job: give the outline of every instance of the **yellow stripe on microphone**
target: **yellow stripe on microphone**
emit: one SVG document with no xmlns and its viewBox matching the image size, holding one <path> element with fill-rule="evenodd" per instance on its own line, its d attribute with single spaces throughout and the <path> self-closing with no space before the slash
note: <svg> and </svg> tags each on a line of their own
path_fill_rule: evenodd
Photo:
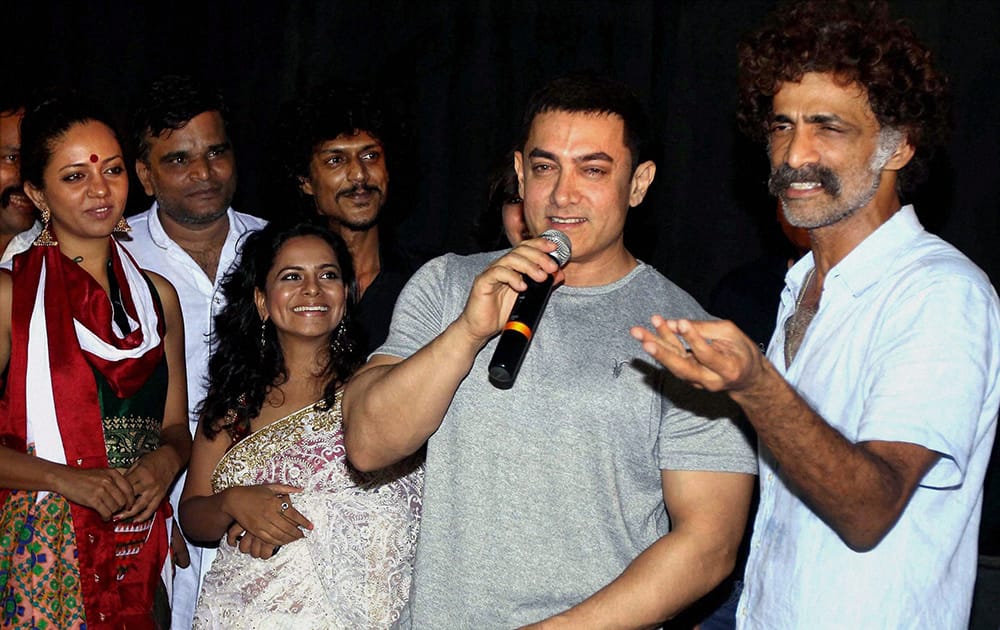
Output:
<svg viewBox="0 0 1000 630">
<path fill-rule="evenodd" d="M 529 340 L 531 339 L 533 334 L 531 328 L 519 321 L 509 321 L 504 325 L 504 330 L 511 330 L 520 333 Z"/>
</svg>

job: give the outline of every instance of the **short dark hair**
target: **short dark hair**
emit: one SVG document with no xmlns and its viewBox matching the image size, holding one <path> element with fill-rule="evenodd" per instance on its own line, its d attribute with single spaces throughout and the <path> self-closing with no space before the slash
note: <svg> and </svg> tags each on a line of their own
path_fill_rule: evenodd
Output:
<svg viewBox="0 0 1000 630">
<path fill-rule="evenodd" d="M 572 113 L 587 113 L 616 115 L 622 119 L 624 124 L 624 141 L 631 154 L 632 171 L 647 157 L 652 133 L 650 119 L 638 96 L 628 85 L 608 78 L 589 74 L 575 74 L 554 79 L 535 92 L 529 100 L 523 120 L 520 148 L 526 144 L 535 117 L 543 113 L 556 111 Z"/>
<path fill-rule="evenodd" d="M 28 98 L 20 91 L 15 88 L 10 90 L 6 85 L 0 94 L 0 115 L 9 116 L 17 113 L 26 109 L 28 104 Z"/>
<path fill-rule="evenodd" d="M 40 190 L 44 189 L 43 176 L 57 142 L 75 125 L 91 121 L 96 121 L 104 124 L 119 138 L 116 127 L 110 114 L 95 100 L 77 91 L 60 89 L 49 91 L 34 104 L 28 107 L 20 124 L 21 140 L 21 176 L 23 181 L 31 183 L 34 187 Z"/>
<path fill-rule="evenodd" d="M 926 163 L 933 151 L 946 141 L 949 127 L 950 103 L 947 78 L 933 67 L 931 53 L 918 39 L 908 24 L 890 17 L 887 3 L 880 0 L 802 0 L 782 4 L 763 27 L 747 36 L 739 45 L 739 105 L 737 115 L 741 128 L 754 139 L 766 140 L 772 109 L 773 96 L 784 82 L 798 82 L 807 72 L 831 73 L 847 85 L 855 83 L 865 90 L 871 108 L 880 126 L 896 128 L 905 133 L 915 152 L 914 158 L 900 173 L 900 188 L 909 189 L 926 174 Z"/>
<path fill-rule="evenodd" d="M 315 89 L 304 98 L 286 105 L 281 118 L 280 139 L 283 169 L 293 185 L 298 186 L 300 178 L 308 177 L 313 153 L 318 145 L 342 135 L 353 135 L 360 132 L 367 132 L 381 143 L 386 151 L 387 163 L 389 158 L 391 139 L 395 131 L 380 94 L 362 85 L 329 81 Z"/>
<path fill-rule="evenodd" d="M 150 147 L 148 137 L 158 137 L 168 130 L 176 130 L 183 127 L 193 118 L 204 112 L 215 111 L 220 113 L 228 133 L 229 113 L 220 90 L 189 75 L 166 75 L 151 82 L 143 91 L 134 105 L 134 113 L 132 127 L 132 142 L 136 158 L 145 162 L 148 158 Z"/>
</svg>

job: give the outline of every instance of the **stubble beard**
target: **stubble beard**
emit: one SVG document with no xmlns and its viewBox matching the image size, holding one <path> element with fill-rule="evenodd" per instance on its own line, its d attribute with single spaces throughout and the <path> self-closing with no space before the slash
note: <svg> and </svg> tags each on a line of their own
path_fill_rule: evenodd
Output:
<svg viewBox="0 0 1000 630">
<path fill-rule="evenodd" d="M 881 172 L 903 139 L 903 133 L 893 127 L 883 127 L 879 133 L 878 144 L 867 165 L 857 173 L 848 173 L 847 181 L 861 181 L 870 177 L 870 183 L 856 191 L 843 191 L 843 179 L 830 168 L 817 164 L 809 164 L 795 170 L 785 163 L 772 170 L 768 183 L 769 191 L 781 199 L 783 212 L 789 224 L 798 228 L 815 229 L 830 226 L 848 218 L 867 205 L 875 198 L 881 183 Z M 791 182 L 816 181 L 820 182 L 829 199 L 814 211 L 804 213 L 795 211 L 797 200 L 789 199 L 786 193 Z"/>
<path fill-rule="evenodd" d="M 329 214 L 324 213 L 317 208 L 321 215 L 325 216 L 331 228 L 340 228 L 347 231 L 354 232 L 365 232 L 377 226 L 380 222 L 385 204 L 386 198 L 381 189 L 374 186 L 365 186 L 364 189 L 378 194 L 378 204 L 373 215 L 367 219 L 357 220 L 352 220 L 348 218 L 335 217 Z"/>
<path fill-rule="evenodd" d="M 189 212 L 185 209 L 167 205 L 160 204 L 159 207 L 168 217 L 178 224 L 190 226 L 198 226 L 211 224 L 217 222 L 227 214 L 229 202 L 223 207 L 207 214 L 197 214 Z"/>
</svg>

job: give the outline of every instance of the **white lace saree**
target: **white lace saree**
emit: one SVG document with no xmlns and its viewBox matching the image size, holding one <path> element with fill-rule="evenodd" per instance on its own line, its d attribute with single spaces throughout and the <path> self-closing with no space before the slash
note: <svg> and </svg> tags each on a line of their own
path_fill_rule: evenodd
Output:
<svg viewBox="0 0 1000 630">
<path fill-rule="evenodd" d="M 318 410 L 314 405 L 283 418 L 240 440 L 220 461 L 211 477 L 215 493 L 236 485 L 283 483 L 304 488 L 303 493 L 292 495 L 294 506 L 314 524 L 314 529 L 267 560 L 255 559 L 222 541 L 214 563 L 205 578 L 194 619 L 194 628 L 258 628 L 335 629 L 390 628 L 399 620 L 409 594 L 413 554 L 419 526 L 423 468 L 409 465 L 363 475 L 346 462 L 342 435 L 340 396 L 331 410 Z"/>
</svg>

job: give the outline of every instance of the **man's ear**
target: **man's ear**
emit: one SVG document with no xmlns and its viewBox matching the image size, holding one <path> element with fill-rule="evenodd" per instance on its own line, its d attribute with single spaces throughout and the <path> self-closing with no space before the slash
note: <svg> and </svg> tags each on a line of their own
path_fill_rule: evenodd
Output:
<svg viewBox="0 0 1000 630">
<path fill-rule="evenodd" d="M 514 162 L 514 169 L 516 173 L 518 181 L 518 194 L 523 200 L 524 196 L 524 176 L 523 153 L 520 151 L 515 151 L 513 156 Z"/>
<path fill-rule="evenodd" d="M 151 197 L 155 197 L 155 190 L 153 186 L 151 170 L 148 163 L 142 160 L 137 160 L 135 163 L 135 168 L 136 174 L 143 188 L 146 195 Z"/>
<path fill-rule="evenodd" d="M 909 135 L 907 132 L 883 168 L 883 170 L 889 170 L 898 171 L 905 167 L 913 157 L 915 149 L 909 141 Z"/>
<path fill-rule="evenodd" d="M 310 179 L 302 176 L 297 177 L 299 184 L 299 190 L 304 194 L 308 196 L 314 196 L 314 191 Z"/>
<path fill-rule="evenodd" d="M 634 207 L 639 205 L 643 201 L 648 189 L 655 177 L 656 167 L 654 162 L 650 161 L 646 161 L 637 166 L 631 180 L 629 199 L 629 207 Z"/>
</svg>

